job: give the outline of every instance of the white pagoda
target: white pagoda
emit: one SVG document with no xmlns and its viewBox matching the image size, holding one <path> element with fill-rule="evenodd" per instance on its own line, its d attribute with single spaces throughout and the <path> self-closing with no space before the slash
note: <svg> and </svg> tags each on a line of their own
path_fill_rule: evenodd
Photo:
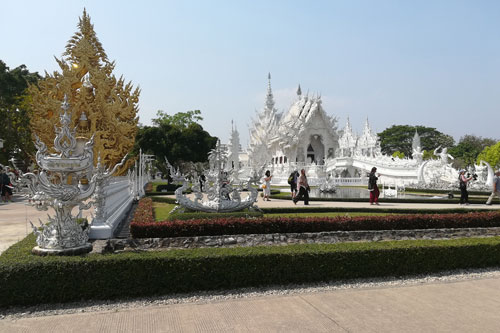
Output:
<svg viewBox="0 0 500 333">
<path fill-rule="evenodd" d="M 338 132 L 337 125 L 337 118 L 327 114 L 323 107 L 320 95 L 303 94 L 300 85 L 298 86 L 296 98 L 286 112 L 280 113 L 276 110 L 271 85 L 271 77 L 269 73 L 266 99 L 264 107 L 256 116 L 252 123 L 250 130 L 250 143 L 247 150 L 248 160 L 247 167 L 256 168 L 266 164 L 268 168 L 273 170 L 274 178 L 273 182 L 285 182 L 291 172 L 298 169 L 305 168 L 309 175 L 309 179 L 322 178 L 326 177 L 325 161 L 340 156 L 351 156 L 358 153 L 372 155 L 380 151 L 378 147 L 378 138 L 366 122 L 363 134 L 360 138 L 354 133 L 348 119 L 345 129 Z"/>
</svg>

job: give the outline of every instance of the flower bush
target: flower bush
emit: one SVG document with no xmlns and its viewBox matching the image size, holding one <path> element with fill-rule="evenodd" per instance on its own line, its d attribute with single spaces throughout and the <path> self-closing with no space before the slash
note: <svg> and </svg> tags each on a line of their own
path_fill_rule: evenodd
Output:
<svg viewBox="0 0 500 333">
<path fill-rule="evenodd" d="M 349 217 L 345 216 L 329 217 L 264 217 L 252 219 L 237 217 L 206 219 L 179 220 L 156 222 L 152 221 L 152 212 L 148 215 L 144 213 L 145 219 L 135 216 L 130 226 L 131 236 L 136 238 L 179 237 L 204 236 L 239 234 L 297 233 L 310 232 L 345 231 L 368 230 L 402 230 L 425 229 L 460 228 L 500 227 L 500 212 L 474 212 L 470 213 L 438 214 L 412 214 L 398 215 Z"/>
<path fill-rule="evenodd" d="M 138 205 L 135 210 L 133 218 L 130 224 L 135 223 L 155 223 L 155 220 L 153 214 L 153 202 L 151 198 L 144 198 L 139 201 Z"/>
</svg>

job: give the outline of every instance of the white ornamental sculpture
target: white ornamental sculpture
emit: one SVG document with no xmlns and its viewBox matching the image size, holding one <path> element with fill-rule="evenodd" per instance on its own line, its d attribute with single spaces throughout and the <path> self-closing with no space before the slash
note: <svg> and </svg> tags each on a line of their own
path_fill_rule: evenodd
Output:
<svg viewBox="0 0 500 333">
<path fill-rule="evenodd" d="M 260 180 L 261 175 L 257 173 L 253 173 L 249 178 L 246 187 L 249 193 L 247 197 L 242 200 L 240 193 L 244 188 L 234 185 L 239 181 L 233 178 L 233 169 L 227 168 L 227 154 L 221 147 L 220 141 L 218 141 L 216 148 L 209 153 L 209 161 L 210 169 L 203 171 L 206 178 L 205 184 L 206 190 L 206 201 L 198 185 L 192 187 L 195 199 L 193 200 L 187 197 L 183 192 L 187 190 L 189 183 L 185 176 L 180 173 L 179 169 L 176 169 L 165 159 L 170 171 L 174 183 L 183 185 L 175 191 L 176 199 L 179 205 L 183 208 L 195 211 L 212 212 L 226 212 L 239 211 L 248 208 L 252 210 L 259 210 L 255 204 L 258 196 L 258 190 L 251 185 Z M 199 179 L 195 174 L 194 179 Z"/>
<path fill-rule="evenodd" d="M 32 224 L 33 230 L 37 237 L 37 245 L 31 252 L 40 255 L 54 254 L 59 255 L 72 255 L 86 253 L 92 251 L 92 245 L 88 242 L 89 224 L 77 224 L 77 217 L 72 215 L 72 209 L 78 205 L 80 211 L 90 208 L 93 202 L 84 203 L 84 201 L 91 197 L 99 181 L 101 182 L 115 171 L 119 164 L 111 171 L 102 169 L 99 157 L 96 169 L 93 165 L 93 137 L 85 143 L 83 149 L 78 147 L 74 129 L 69 128 L 71 117 L 68 113 L 69 106 L 66 95 L 62 106 L 63 112 L 60 117 L 61 127 L 55 128 L 56 134 L 54 141 L 54 148 L 59 154 L 50 154 L 45 144 L 36 135 L 36 161 L 40 168 L 38 174 L 30 173 L 24 174 L 23 178 L 27 181 L 30 192 L 29 199 L 38 210 L 47 210 L 50 205 L 55 211 L 55 217 L 49 217 L 49 223 L 44 225 L 41 221 L 41 231 Z M 90 178 L 87 185 L 82 185 L 79 180 Z"/>
</svg>

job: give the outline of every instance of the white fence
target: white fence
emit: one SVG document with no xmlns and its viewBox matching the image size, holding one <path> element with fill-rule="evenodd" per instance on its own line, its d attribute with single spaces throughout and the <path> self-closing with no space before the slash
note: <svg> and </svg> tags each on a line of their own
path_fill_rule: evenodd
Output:
<svg viewBox="0 0 500 333">
<path fill-rule="evenodd" d="M 368 182 L 368 178 L 366 177 L 362 177 L 360 178 L 333 178 L 334 180 L 334 184 L 337 186 L 367 186 Z"/>
<path fill-rule="evenodd" d="M 148 162 L 150 161 L 150 156 L 141 153 L 139 159 L 139 167 L 135 166 L 134 171 L 129 173 L 127 177 L 112 177 L 101 189 L 97 189 L 94 197 L 96 209 L 96 215 L 92 221 L 89 237 L 91 239 L 105 239 L 112 238 L 116 229 L 125 217 L 134 201 L 145 195 L 144 187 L 151 180 L 146 171 Z"/>
</svg>

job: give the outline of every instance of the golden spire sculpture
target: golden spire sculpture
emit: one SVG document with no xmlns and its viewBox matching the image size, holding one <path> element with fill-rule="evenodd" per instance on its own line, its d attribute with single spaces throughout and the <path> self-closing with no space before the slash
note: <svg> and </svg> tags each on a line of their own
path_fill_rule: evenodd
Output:
<svg viewBox="0 0 500 333">
<path fill-rule="evenodd" d="M 138 109 L 139 88 L 133 89 L 132 83 L 126 83 L 122 77 L 118 79 L 112 74 L 115 63 L 109 61 L 105 52 L 96 35 L 85 8 L 78 24 L 79 29 L 68 42 L 61 59 L 56 58 L 62 73 L 56 71 L 51 75 L 46 72 L 45 79 L 38 82 L 38 86 L 32 84 L 29 88 L 29 93 L 32 98 L 32 108 L 33 112 L 30 123 L 33 133 L 38 135 L 43 142 L 53 142 L 55 136 L 54 127 L 59 121 L 59 113 L 61 102 L 66 94 L 71 105 L 71 125 L 77 128 L 78 135 L 88 138 L 95 133 L 94 160 L 100 152 L 101 163 L 112 167 L 120 162 L 124 155 L 132 150 L 135 141 L 138 119 L 137 115 Z M 124 172 L 133 161 L 129 160 L 128 164 L 123 166 L 120 173 Z"/>
</svg>

